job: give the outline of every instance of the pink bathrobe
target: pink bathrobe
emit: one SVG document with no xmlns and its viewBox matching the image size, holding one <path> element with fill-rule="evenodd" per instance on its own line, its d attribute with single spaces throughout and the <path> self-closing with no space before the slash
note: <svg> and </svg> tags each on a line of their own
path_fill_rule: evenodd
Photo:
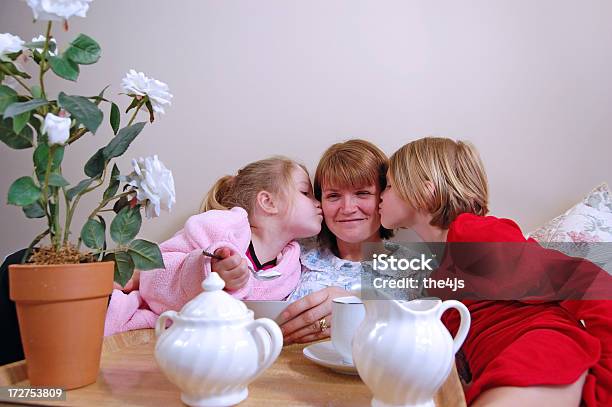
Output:
<svg viewBox="0 0 612 407">
<path fill-rule="evenodd" d="M 146 328 L 153 328 L 159 315 L 166 310 L 178 310 L 202 291 L 201 282 L 211 271 L 210 258 L 202 255 L 202 249 L 212 253 L 220 247 L 228 247 L 249 261 L 245 254 L 251 240 L 251 233 L 246 211 L 238 206 L 229 210 L 214 210 L 192 216 L 187 221 L 184 228 L 160 245 L 164 262 L 166 268 L 140 272 L 140 289 L 127 294 L 115 289 L 112 294 L 106 317 L 104 334 L 106 336 L 125 331 Z M 241 289 L 229 293 L 238 299 L 265 300 L 283 300 L 295 289 L 300 277 L 300 249 L 297 242 L 290 242 L 277 258 L 277 265 L 271 269 L 281 272 L 282 276 L 272 281 L 260 281 L 251 276 L 247 284 Z"/>
</svg>

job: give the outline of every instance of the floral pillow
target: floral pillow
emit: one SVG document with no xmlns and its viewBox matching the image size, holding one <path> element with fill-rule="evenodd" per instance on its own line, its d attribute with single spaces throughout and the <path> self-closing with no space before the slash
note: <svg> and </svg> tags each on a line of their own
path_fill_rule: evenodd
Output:
<svg viewBox="0 0 612 407">
<path fill-rule="evenodd" d="M 553 219 L 541 227 L 530 233 L 528 235 L 540 243 L 559 242 L 612 242 L 612 193 L 605 182 L 597 187 L 586 197 L 579 203 L 561 215 Z"/>
<path fill-rule="evenodd" d="M 603 183 L 597 187 L 582 201 L 584 204 L 599 210 L 600 211 L 612 213 L 612 193 L 610 189 L 606 183 Z"/>
</svg>

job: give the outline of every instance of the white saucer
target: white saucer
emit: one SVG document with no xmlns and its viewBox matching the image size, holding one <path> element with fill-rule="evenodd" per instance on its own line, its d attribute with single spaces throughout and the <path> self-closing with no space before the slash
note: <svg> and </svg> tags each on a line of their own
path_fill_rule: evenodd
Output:
<svg viewBox="0 0 612 407">
<path fill-rule="evenodd" d="M 356 367 L 352 364 L 344 362 L 333 346 L 331 341 L 326 341 L 313 344 L 308 346 L 303 349 L 303 353 L 306 358 L 318 364 L 329 368 L 339 373 L 351 375 L 358 375 Z"/>
</svg>

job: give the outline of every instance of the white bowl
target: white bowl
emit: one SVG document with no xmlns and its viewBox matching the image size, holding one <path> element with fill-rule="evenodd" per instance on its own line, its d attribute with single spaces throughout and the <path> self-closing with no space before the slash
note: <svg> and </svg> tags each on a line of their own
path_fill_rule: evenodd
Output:
<svg viewBox="0 0 612 407">
<path fill-rule="evenodd" d="M 246 304 L 247 308 L 251 309 L 254 313 L 254 318 L 268 318 L 278 322 L 277 320 L 282 311 L 290 304 L 290 302 L 284 301 L 258 300 L 244 300 L 243 302 Z"/>
</svg>

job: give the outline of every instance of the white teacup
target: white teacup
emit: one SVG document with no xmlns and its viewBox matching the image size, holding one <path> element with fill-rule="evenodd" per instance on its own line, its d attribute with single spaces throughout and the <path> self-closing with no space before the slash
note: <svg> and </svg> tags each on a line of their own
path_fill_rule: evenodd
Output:
<svg viewBox="0 0 612 407">
<path fill-rule="evenodd" d="M 341 297 L 333 299 L 332 306 L 331 338 L 333 346 L 340 355 L 345 363 L 353 364 L 352 349 L 352 341 L 357 329 L 365 317 L 365 307 L 360 298 L 353 296 L 348 297 Z"/>
<path fill-rule="evenodd" d="M 278 322 L 278 318 L 282 312 L 290 303 L 286 301 L 260 300 L 244 300 L 243 302 L 246 304 L 247 308 L 251 309 L 254 313 L 254 319 L 263 318 L 268 318 Z"/>
</svg>

